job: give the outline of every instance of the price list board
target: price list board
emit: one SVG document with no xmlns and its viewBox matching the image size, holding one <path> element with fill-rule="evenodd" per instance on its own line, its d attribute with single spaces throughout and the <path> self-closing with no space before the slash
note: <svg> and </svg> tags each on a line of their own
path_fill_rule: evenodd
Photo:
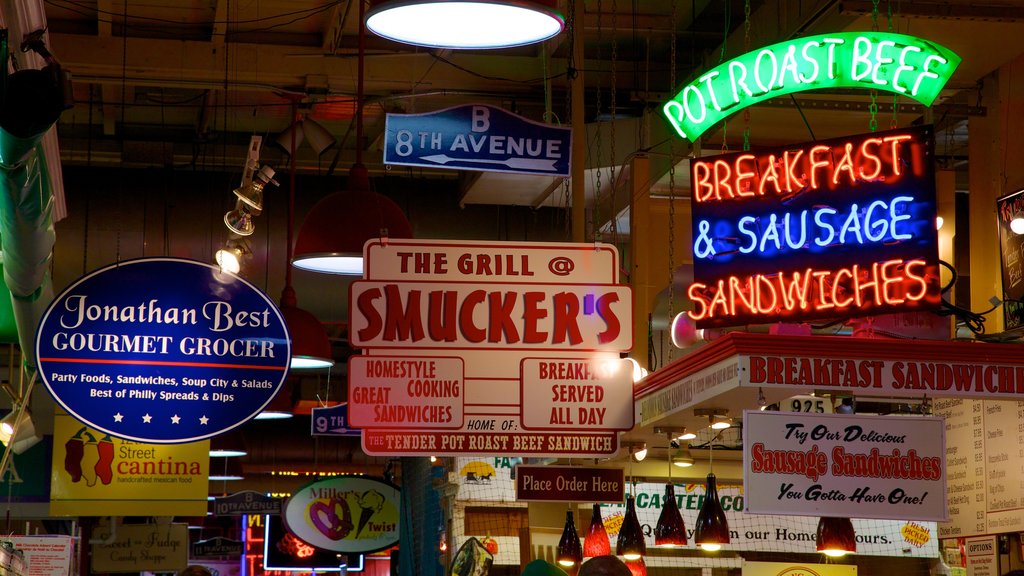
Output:
<svg viewBox="0 0 1024 576">
<path fill-rule="evenodd" d="M 935 399 L 934 413 L 945 418 L 947 489 L 948 493 L 949 521 L 938 523 L 939 538 L 961 537 L 987 533 L 985 478 L 984 401 L 952 398 Z"/>
<path fill-rule="evenodd" d="M 943 398 L 935 401 L 935 414 L 945 417 L 946 445 L 946 469 L 950 521 L 938 524 L 939 538 L 961 537 L 1024 530 L 1024 401 L 995 401 Z"/>
<path fill-rule="evenodd" d="M 1024 402 L 1014 401 L 984 401 L 985 474 L 988 533 L 1019 531 L 1024 529 L 1024 458 Z"/>
</svg>

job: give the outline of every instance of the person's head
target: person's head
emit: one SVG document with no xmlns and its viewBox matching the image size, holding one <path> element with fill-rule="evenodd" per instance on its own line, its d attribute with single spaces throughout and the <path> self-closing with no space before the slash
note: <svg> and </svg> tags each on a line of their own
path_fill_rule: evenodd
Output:
<svg viewBox="0 0 1024 576">
<path fill-rule="evenodd" d="M 196 565 L 192 565 L 185 568 L 181 570 L 178 574 L 178 576 L 213 576 L 210 570 L 203 566 Z"/>
<path fill-rule="evenodd" d="M 632 576 L 630 569 L 617 556 L 607 555 L 592 558 L 583 563 L 579 571 L 578 576 Z"/>
</svg>

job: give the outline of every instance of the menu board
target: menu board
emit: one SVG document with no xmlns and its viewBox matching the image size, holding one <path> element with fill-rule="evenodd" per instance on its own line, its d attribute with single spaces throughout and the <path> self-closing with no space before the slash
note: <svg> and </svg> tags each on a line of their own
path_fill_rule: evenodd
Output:
<svg viewBox="0 0 1024 576">
<path fill-rule="evenodd" d="M 941 399 L 935 401 L 935 414 L 945 417 L 946 437 L 946 466 L 949 514 L 950 521 L 938 524 L 939 538 L 946 538 L 1020 531 L 1024 530 L 1024 419 L 1024 402 L 951 399 Z"/>
<path fill-rule="evenodd" d="M 1005 329 L 1008 330 L 1024 326 L 1024 236 L 1011 231 L 1010 224 L 1015 217 L 1024 217 L 1024 189 L 997 199 L 997 224 L 1000 242 L 1003 291 Z"/>
</svg>

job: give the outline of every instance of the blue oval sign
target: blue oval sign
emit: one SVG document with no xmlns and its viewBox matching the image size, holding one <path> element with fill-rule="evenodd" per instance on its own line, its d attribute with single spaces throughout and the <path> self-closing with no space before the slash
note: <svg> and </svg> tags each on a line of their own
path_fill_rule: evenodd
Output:
<svg viewBox="0 0 1024 576">
<path fill-rule="evenodd" d="M 275 304 L 259 289 L 242 279 L 205 263 L 173 258 L 148 258 L 113 264 L 80 278 L 57 297 L 42 318 L 36 341 L 39 373 L 50 392 L 65 410 L 88 425 L 121 438 L 150 443 L 180 443 L 205 439 L 239 426 L 259 413 L 276 394 L 287 376 L 290 354 L 290 341 L 284 321 Z"/>
</svg>

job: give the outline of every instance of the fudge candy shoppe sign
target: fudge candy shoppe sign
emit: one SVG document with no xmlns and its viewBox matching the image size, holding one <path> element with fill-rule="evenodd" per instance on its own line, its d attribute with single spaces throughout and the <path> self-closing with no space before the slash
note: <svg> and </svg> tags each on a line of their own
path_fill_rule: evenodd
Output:
<svg viewBox="0 0 1024 576">
<path fill-rule="evenodd" d="M 374 240 L 365 245 L 366 279 L 352 283 L 350 294 L 350 337 L 353 345 L 365 352 L 348 360 L 350 425 L 362 429 L 363 450 L 372 455 L 444 455 L 513 453 L 528 455 L 611 455 L 618 450 L 617 431 L 633 428 L 632 364 L 618 355 L 632 348 L 632 294 L 629 287 L 618 284 L 618 254 L 613 246 L 600 244 L 534 243 L 478 243 L 453 241 L 389 240 L 386 245 Z"/>
<path fill-rule="evenodd" d="M 760 514 L 803 515 L 940 521 L 947 520 L 945 458 L 945 420 L 939 417 L 917 417 L 865 416 L 746 411 L 744 415 L 744 477 L 747 511 Z"/>
<path fill-rule="evenodd" d="M 97 270 L 75 282 L 55 299 L 41 321 L 36 343 L 40 375 L 57 402 L 75 418 L 103 432 L 126 439 L 152 443 L 181 443 L 208 438 L 236 427 L 258 414 L 277 392 L 286 377 L 290 358 L 290 341 L 283 318 L 272 301 L 249 282 L 205 263 L 171 258 L 151 258 L 123 262 Z"/>
<path fill-rule="evenodd" d="M 694 280 L 687 291 L 694 308 L 688 314 L 701 328 L 843 316 L 849 317 L 932 309 L 940 304 L 932 127 L 924 126 L 807 143 L 779 149 L 728 154 L 691 160 Z"/>
</svg>

